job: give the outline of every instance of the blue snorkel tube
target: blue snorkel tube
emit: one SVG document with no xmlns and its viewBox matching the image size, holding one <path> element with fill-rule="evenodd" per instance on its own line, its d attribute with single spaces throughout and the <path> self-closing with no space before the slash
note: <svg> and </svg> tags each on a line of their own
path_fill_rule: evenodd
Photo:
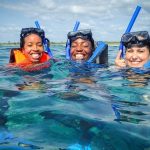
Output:
<svg viewBox="0 0 150 150">
<path fill-rule="evenodd" d="M 66 59 L 70 60 L 70 40 L 68 38 L 66 45 Z M 80 22 L 78 21 L 76 21 L 73 31 L 76 32 L 78 29 Z"/>
<path fill-rule="evenodd" d="M 97 45 L 98 45 L 93 54 L 87 62 L 89 63 L 95 61 L 95 60 L 97 57 L 98 56 L 103 52 L 103 49 L 104 51 L 107 46 L 108 45 L 103 42 L 99 41 Z M 71 59 L 70 52 L 70 41 L 68 38 L 66 45 L 66 59 L 70 60 Z M 80 23 L 79 21 L 76 21 L 76 23 L 73 30 L 75 33 L 77 31 Z"/>
<path fill-rule="evenodd" d="M 126 33 L 130 32 L 132 27 L 133 27 L 135 21 L 141 9 L 141 7 L 139 6 L 137 6 L 134 12 L 134 14 L 133 14 L 131 19 L 125 32 Z M 121 50 L 122 51 L 121 56 L 123 59 L 125 55 L 125 54 L 123 46 L 124 45 L 120 42 L 119 50 Z"/>
<path fill-rule="evenodd" d="M 93 53 L 93 54 L 89 59 L 87 62 L 88 63 L 90 63 L 96 60 L 97 56 L 101 56 L 99 55 L 106 49 L 108 45 L 105 43 L 101 41 L 100 40 L 97 44 L 97 46 Z"/>
<path fill-rule="evenodd" d="M 125 32 L 126 33 L 130 32 L 138 15 L 141 9 L 141 7 L 139 6 L 137 6 L 134 12 L 134 14 L 133 14 L 131 19 Z M 120 120 L 121 116 L 121 115 L 118 109 L 120 107 L 114 104 L 112 104 L 112 108 L 114 112 L 117 119 L 118 120 Z M 124 48 L 123 44 L 120 42 L 119 50 L 121 50 L 121 58 L 124 58 L 125 55 Z"/>
<path fill-rule="evenodd" d="M 44 40 L 44 46 L 48 54 L 52 59 L 53 57 L 53 55 L 51 51 L 49 45 L 48 47 L 48 42 L 49 42 L 46 38 L 42 40 Z M 39 24 L 38 21 L 35 21 L 35 24 L 37 28 L 41 29 Z"/>
</svg>

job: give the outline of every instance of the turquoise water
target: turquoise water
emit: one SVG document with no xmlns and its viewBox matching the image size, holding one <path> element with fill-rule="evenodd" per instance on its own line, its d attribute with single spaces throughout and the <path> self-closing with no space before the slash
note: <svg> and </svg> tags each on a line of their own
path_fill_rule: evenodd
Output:
<svg viewBox="0 0 150 150">
<path fill-rule="evenodd" d="M 109 68 L 104 68 L 94 65 L 90 66 L 86 66 L 79 64 L 73 64 L 65 60 L 64 50 L 64 46 L 59 46 L 57 45 L 52 47 L 53 53 L 60 60 L 56 63 L 52 63 L 52 67 L 50 68 L 35 72 L 27 72 L 16 69 L 11 69 L 6 66 L 9 58 L 9 52 L 12 47 L 0 47 L 0 114 L 0 150 L 30 150 L 34 149 L 51 150 L 69 150 L 69 147 L 74 146 L 73 150 L 80 150 L 81 145 L 85 146 L 82 150 L 90 150 L 86 148 L 88 146 L 93 150 L 150 150 L 150 77 L 149 73 L 145 74 L 137 74 L 127 70 L 118 70 L 113 65 L 114 59 L 117 52 L 117 47 L 109 47 Z"/>
</svg>

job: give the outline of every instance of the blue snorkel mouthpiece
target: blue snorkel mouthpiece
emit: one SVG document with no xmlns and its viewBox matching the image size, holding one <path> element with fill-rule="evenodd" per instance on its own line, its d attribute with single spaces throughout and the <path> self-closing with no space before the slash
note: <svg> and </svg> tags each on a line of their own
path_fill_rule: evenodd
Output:
<svg viewBox="0 0 150 150">
<path fill-rule="evenodd" d="M 93 54 L 89 59 L 87 62 L 90 63 L 94 62 L 98 56 L 100 56 L 102 52 L 108 48 L 108 45 L 105 43 L 101 41 L 98 41 L 96 49 L 94 50 Z"/>
</svg>

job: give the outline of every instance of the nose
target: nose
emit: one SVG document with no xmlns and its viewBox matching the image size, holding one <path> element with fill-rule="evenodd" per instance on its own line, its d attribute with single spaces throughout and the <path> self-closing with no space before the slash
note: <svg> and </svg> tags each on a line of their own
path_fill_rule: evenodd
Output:
<svg viewBox="0 0 150 150">
<path fill-rule="evenodd" d="M 38 47 L 35 43 L 35 45 L 33 45 L 33 49 L 34 51 L 38 51 Z"/>
<path fill-rule="evenodd" d="M 78 52 L 82 52 L 83 50 L 82 46 L 80 45 L 79 44 L 76 48 L 77 53 Z"/>
<path fill-rule="evenodd" d="M 136 52 L 134 52 L 132 56 L 132 59 L 136 60 L 137 58 L 138 60 L 138 56 Z"/>
</svg>

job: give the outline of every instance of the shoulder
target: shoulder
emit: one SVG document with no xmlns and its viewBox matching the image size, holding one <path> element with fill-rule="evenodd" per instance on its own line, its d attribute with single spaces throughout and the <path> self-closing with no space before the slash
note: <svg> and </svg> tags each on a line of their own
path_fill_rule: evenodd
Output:
<svg viewBox="0 0 150 150">
<path fill-rule="evenodd" d="M 9 63 L 15 63 L 16 59 L 15 61 L 15 57 L 16 53 L 21 53 L 21 49 L 19 48 L 14 48 L 10 50 L 10 52 Z"/>
<path fill-rule="evenodd" d="M 47 52 L 44 51 L 41 58 L 40 62 L 42 63 L 47 61 L 51 59 Z"/>
</svg>

